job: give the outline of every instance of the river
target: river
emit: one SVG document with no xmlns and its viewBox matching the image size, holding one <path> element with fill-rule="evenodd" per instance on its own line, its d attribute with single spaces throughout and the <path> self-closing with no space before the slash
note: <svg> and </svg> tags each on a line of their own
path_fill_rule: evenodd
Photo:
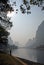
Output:
<svg viewBox="0 0 44 65">
<path fill-rule="evenodd" d="M 43 63 L 44 65 L 44 50 L 42 49 L 34 49 L 24 48 L 20 48 L 18 49 L 14 49 L 16 50 L 12 51 L 12 55 L 15 56 L 29 60 L 36 62 Z"/>
</svg>

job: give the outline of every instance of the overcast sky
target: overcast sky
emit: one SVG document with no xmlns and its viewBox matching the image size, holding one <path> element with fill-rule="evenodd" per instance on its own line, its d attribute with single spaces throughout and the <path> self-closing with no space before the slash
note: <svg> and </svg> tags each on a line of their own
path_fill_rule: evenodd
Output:
<svg viewBox="0 0 44 65">
<path fill-rule="evenodd" d="M 20 43 L 21 44 L 25 44 L 28 40 L 29 39 L 33 39 L 33 37 L 35 37 L 37 29 L 38 29 L 38 27 L 44 19 L 44 12 L 40 10 L 42 9 L 40 7 L 39 9 L 36 5 L 35 8 L 33 5 L 31 9 L 31 14 L 27 15 L 26 13 L 25 15 L 21 14 L 20 10 L 17 15 L 16 13 L 15 15 L 15 11 L 10 15 L 9 13 L 8 16 L 11 16 L 11 21 L 13 22 L 13 26 L 10 31 L 10 35 L 13 41 L 16 42 L 16 41 Z M 14 8 L 14 10 L 15 10 L 15 9 Z"/>
</svg>

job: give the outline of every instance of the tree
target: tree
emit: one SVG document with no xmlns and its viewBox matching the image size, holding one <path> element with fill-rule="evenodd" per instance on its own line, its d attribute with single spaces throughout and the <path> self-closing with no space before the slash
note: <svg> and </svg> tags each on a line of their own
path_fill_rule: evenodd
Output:
<svg viewBox="0 0 44 65">
<path fill-rule="evenodd" d="M 32 6 L 30 5 L 34 5 L 35 7 L 35 5 L 42 8 L 40 9 L 43 10 L 44 10 L 44 0 L 22 0 L 22 3 L 20 5 L 20 10 L 23 14 L 28 13 L 26 14 L 31 14 L 31 10 L 30 12 Z M 14 1 L 12 5 L 16 5 L 15 6 L 17 5 L 16 2 L 18 0 L 15 0 L 15 3 Z M 18 12 L 18 9 L 17 10 Z"/>
<path fill-rule="evenodd" d="M 0 44 L 7 45 L 8 40 L 7 39 L 9 34 L 0 24 Z"/>
<path fill-rule="evenodd" d="M 9 30 L 12 26 L 12 22 L 10 22 L 10 18 L 7 17 L 7 15 L 8 11 L 12 12 L 13 10 L 13 9 L 10 4 L 8 0 L 0 0 L 0 44 L 2 44 L 6 46 L 7 46 L 8 40 L 8 34 L 9 36 L 8 28 Z"/>
<path fill-rule="evenodd" d="M 22 9 L 22 11 L 26 11 L 27 10 L 26 14 L 27 12 L 27 14 L 30 13 L 32 12 L 30 12 L 31 6 L 32 5 L 34 5 L 35 7 L 35 5 L 42 8 L 43 11 L 44 9 L 44 0 L 23 0 L 23 5 L 20 6 L 20 9 Z M 21 6 L 25 5 L 26 9 L 25 9 Z M 24 13 L 26 12 L 21 12 Z"/>
</svg>

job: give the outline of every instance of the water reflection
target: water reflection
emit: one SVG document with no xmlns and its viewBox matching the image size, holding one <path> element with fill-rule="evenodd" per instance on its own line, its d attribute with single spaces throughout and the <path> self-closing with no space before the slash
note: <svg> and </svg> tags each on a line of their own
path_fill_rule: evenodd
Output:
<svg viewBox="0 0 44 65">
<path fill-rule="evenodd" d="M 44 50 L 40 50 L 32 49 L 27 49 L 21 48 L 23 49 L 18 49 L 13 52 L 12 55 L 22 58 L 36 62 L 43 63 L 44 63 Z"/>
<path fill-rule="evenodd" d="M 37 62 L 42 63 L 44 64 L 44 50 L 36 50 L 37 54 L 36 53 L 37 58 Z"/>
<path fill-rule="evenodd" d="M 36 62 L 37 62 L 37 53 L 35 49 L 27 49 L 27 51 L 26 51 L 29 57 L 29 60 Z"/>
</svg>

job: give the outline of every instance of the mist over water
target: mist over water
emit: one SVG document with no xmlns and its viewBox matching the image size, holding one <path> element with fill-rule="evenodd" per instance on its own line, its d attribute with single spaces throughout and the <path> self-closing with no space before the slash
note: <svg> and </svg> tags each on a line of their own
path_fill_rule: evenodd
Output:
<svg viewBox="0 0 44 65">
<path fill-rule="evenodd" d="M 32 61 L 44 64 L 44 20 L 38 27 L 38 29 L 37 29 L 35 38 L 33 40 L 29 39 L 28 42 L 24 48 L 19 48 L 13 51 L 12 54 L 12 55 L 22 58 Z M 31 49 L 30 50 L 30 48 L 31 48 Z"/>
<path fill-rule="evenodd" d="M 20 48 L 18 49 L 13 51 L 12 54 L 14 56 L 15 56 L 25 59 L 36 62 L 41 63 L 43 63 L 44 65 L 44 50 L 39 50 L 26 48 Z"/>
<path fill-rule="evenodd" d="M 26 47 L 33 48 L 41 47 L 44 48 L 44 21 L 42 21 L 42 22 L 38 27 L 38 29 L 37 29 L 35 38 L 31 39 L 29 39 L 26 45 Z"/>
</svg>

